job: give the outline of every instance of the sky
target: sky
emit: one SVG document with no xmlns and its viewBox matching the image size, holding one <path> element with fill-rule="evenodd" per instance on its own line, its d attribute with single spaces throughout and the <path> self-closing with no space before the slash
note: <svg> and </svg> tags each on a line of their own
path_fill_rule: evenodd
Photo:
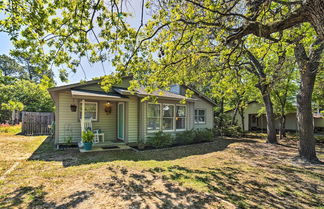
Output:
<svg viewBox="0 0 324 209">
<path fill-rule="evenodd" d="M 69 71 L 68 83 L 64 83 L 59 79 L 58 72 L 58 68 L 53 68 L 54 74 L 54 78 L 58 86 L 67 84 L 72 83 L 76 83 L 82 80 L 91 80 L 92 78 L 102 76 L 114 72 L 114 68 L 110 62 L 105 62 L 103 68 L 101 63 L 91 64 L 84 58 L 81 64 L 84 70 L 84 72 L 80 66 L 76 73 L 71 72 Z M 133 14 L 133 16 L 126 19 L 126 23 L 127 22 L 133 27 L 137 28 L 140 24 L 141 8 L 142 0 L 128 0 L 126 5 L 123 6 L 125 10 L 124 11 L 128 12 Z M 9 36 L 5 33 L 0 33 L 0 54 L 5 54 L 9 55 L 10 50 L 14 48 L 13 47 L 10 41 Z M 149 17 L 145 11 L 144 22 Z"/>
</svg>

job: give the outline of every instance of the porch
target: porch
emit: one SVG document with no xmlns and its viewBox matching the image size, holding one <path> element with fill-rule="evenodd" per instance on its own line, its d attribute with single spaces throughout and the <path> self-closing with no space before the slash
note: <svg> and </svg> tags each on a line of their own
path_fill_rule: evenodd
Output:
<svg viewBox="0 0 324 209">
<path fill-rule="evenodd" d="M 126 144 L 127 140 L 126 135 L 126 103 L 128 102 L 128 98 L 120 95 L 113 95 L 101 94 L 90 92 L 72 90 L 72 99 L 78 99 L 80 115 L 81 137 L 82 139 L 83 131 L 91 130 L 94 134 L 94 141 L 92 150 L 84 150 L 82 147 L 81 139 L 79 145 L 80 152 L 91 152 L 121 149 L 130 149 Z"/>
<path fill-rule="evenodd" d="M 81 153 L 92 152 L 108 151 L 111 150 L 127 150 L 132 148 L 130 147 L 123 142 L 116 142 L 110 141 L 106 141 L 104 142 L 94 143 L 91 150 L 86 150 L 81 147 L 83 146 L 79 146 L 79 150 Z"/>
</svg>

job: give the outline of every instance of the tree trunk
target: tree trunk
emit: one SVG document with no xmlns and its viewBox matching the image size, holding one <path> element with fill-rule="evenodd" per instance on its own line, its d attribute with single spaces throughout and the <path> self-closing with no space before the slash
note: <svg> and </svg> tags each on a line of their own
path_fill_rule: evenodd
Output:
<svg viewBox="0 0 324 209">
<path fill-rule="evenodd" d="M 299 156 L 309 161 L 318 161 L 315 150 L 315 140 L 313 132 L 314 131 L 313 120 L 312 108 L 311 104 L 311 100 L 316 74 L 312 74 L 309 72 L 304 72 L 306 73 L 301 72 L 301 81 L 300 92 L 297 96 L 297 120 L 298 120 L 297 124 L 299 135 L 300 140 L 299 141 Z"/>
<path fill-rule="evenodd" d="M 280 118 L 280 126 L 279 135 L 279 139 L 284 139 L 282 138 L 286 137 L 285 126 L 286 121 L 286 117 L 283 113 Z"/>
<path fill-rule="evenodd" d="M 321 40 L 324 40 L 324 5 L 323 0 L 308 0 L 305 5 L 306 11 L 306 16 L 315 29 L 318 35 Z"/>
<path fill-rule="evenodd" d="M 278 142 L 277 143 L 276 133 L 274 116 L 273 109 L 273 105 L 271 99 L 269 90 L 267 85 L 262 85 L 261 83 L 260 88 L 262 95 L 263 100 L 265 107 L 266 112 L 267 128 L 267 143 L 277 144 Z"/>
<path fill-rule="evenodd" d="M 220 117 L 219 124 L 219 128 L 222 128 L 223 127 L 223 123 L 224 111 L 224 100 L 225 99 L 221 98 L 220 105 L 220 115 L 219 119 Z"/>
<path fill-rule="evenodd" d="M 242 108 L 239 108 L 239 114 L 241 118 L 242 130 L 242 132 L 245 132 L 245 127 L 244 118 L 245 120 L 244 113 L 244 108 L 240 107 Z"/>
<path fill-rule="evenodd" d="M 234 110 L 233 117 L 232 118 L 231 125 L 234 125 L 235 123 L 236 116 L 238 111 L 238 106 L 237 104 Z"/>
<path fill-rule="evenodd" d="M 311 104 L 314 85 L 319 66 L 319 62 L 324 48 L 324 43 L 322 39 L 317 39 L 311 46 L 309 55 L 308 57 L 304 47 L 301 43 L 296 44 L 295 51 L 295 56 L 298 63 L 300 74 L 300 90 L 297 96 L 297 125 L 299 136 L 299 155 L 301 158 L 310 162 L 318 162 L 315 149 L 315 140 L 313 132 L 314 130 L 313 121 L 312 104 Z"/>
</svg>

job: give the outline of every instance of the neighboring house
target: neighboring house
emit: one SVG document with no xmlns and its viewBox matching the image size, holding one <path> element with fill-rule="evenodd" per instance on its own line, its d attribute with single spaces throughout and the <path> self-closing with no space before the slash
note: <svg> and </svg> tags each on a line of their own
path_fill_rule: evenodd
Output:
<svg viewBox="0 0 324 209">
<path fill-rule="evenodd" d="M 263 105 L 259 103 L 254 101 L 255 102 L 250 102 L 244 112 L 244 130 L 247 131 L 261 130 L 266 131 L 267 126 L 265 114 L 259 114 L 260 109 L 264 106 Z M 286 116 L 286 122 L 285 127 L 287 131 L 297 131 L 297 119 L 295 111 L 294 113 L 288 113 Z M 315 131 L 324 131 L 324 119 L 323 115 L 319 114 L 314 114 L 314 127 Z M 238 125 L 242 128 L 243 128 L 241 116 L 237 113 L 237 114 L 235 118 L 237 125 Z M 277 117 L 275 121 L 276 129 L 279 129 L 280 125 L 279 117 L 278 119 Z M 233 110 L 227 112 L 232 118 L 235 111 Z"/>
<path fill-rule="evenodd" d="M 74 142 L 80 142 L 81 138 L 81 131 L 84 126 L 84 121 L 82 124 L 82 115 L 84 115 L 84 120 L 92 118 L 92 125 L 93 129 L 101 130 L 104 136 L 104 142 L 110 142 L 122 141 L 128 144 L 146 141 L 149 136 L 161 130 L 172 134 L 186 130 L 201 128 L 213 128 L 214 118 L 213 108 L 215 104 L 212 100 L 205 96 L 201 93 L 189 87 L 174 85 L 170 91 L 158 91 L 151 94 L 158 97 L 158 105 L 147 101 L 141 103 L 141 99 L 149 95 L 145 92 L 144 88 L 137 89 L 136 93 L 134 94 L 127 90 L 131 77 L 124 77 L 122 83 L 114 86 L 108 93 L 104 92 L 96 80 L 51 88 L 48 90 L 55 103 L 56 108 L 55 115 L 56 128 L 55 129 L 55 144 L 64 144 L 69 138 Z M 195 92 L 192 98 L 187 98 L 183 95 L 188 87 Z M 187 102 L 184 104 L 180 103 L 184 98 Z"/>
</svg>

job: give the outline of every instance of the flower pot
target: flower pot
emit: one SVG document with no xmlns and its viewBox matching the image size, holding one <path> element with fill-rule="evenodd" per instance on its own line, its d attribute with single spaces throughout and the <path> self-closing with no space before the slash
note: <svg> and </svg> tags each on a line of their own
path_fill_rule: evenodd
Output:
<svg viewBox="0 0 324 209">
<path fill-rule="evenodd" d="M 92 143 L 90 142 L 91 143 L 87 142 L 84 142 L 83 144 L 83 148 L 86 150 L 91 150 L 92 148 Z"/>
</svg>

